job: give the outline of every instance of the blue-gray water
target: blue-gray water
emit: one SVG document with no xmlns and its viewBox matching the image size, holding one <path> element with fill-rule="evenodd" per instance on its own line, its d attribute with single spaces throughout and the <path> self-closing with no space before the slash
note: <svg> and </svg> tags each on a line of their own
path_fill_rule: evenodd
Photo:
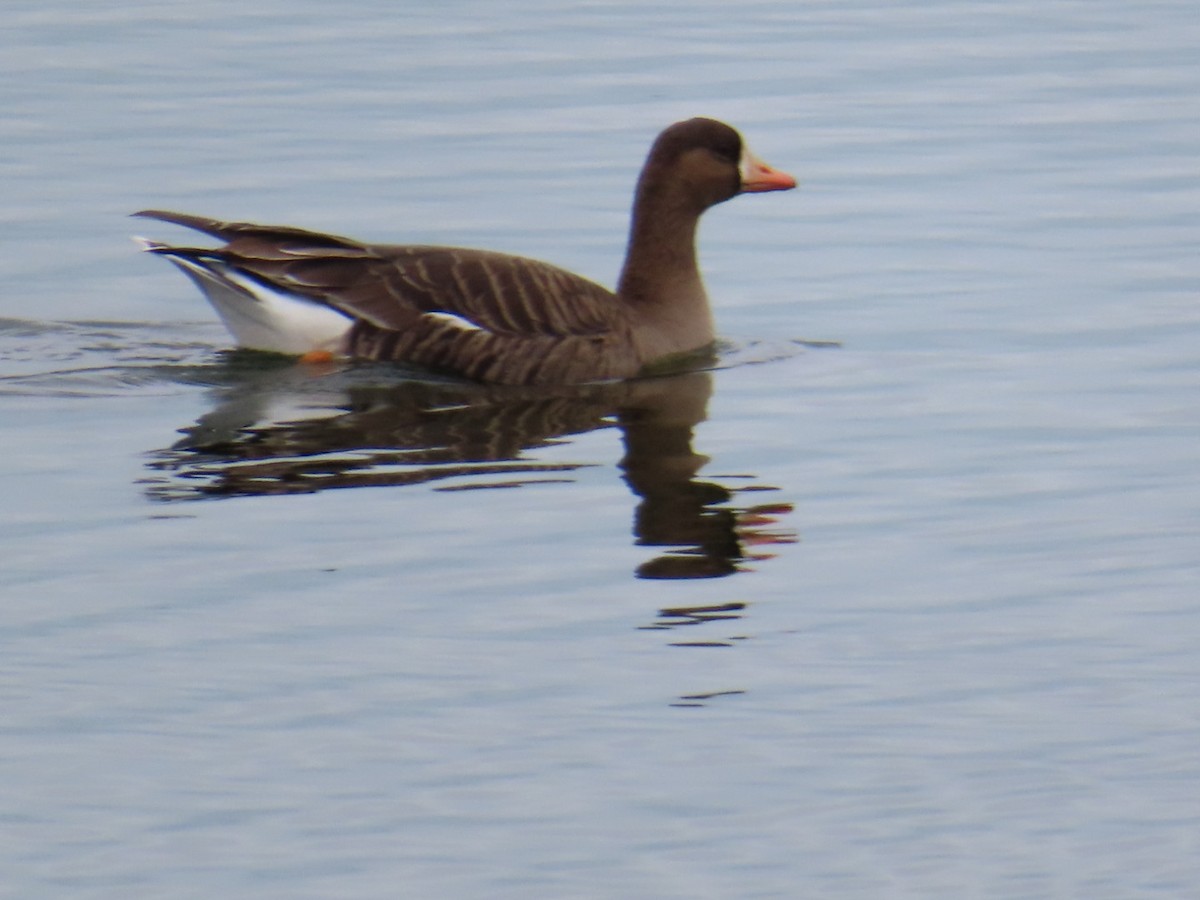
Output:
<svg viewBox="0 0 1200 900">
<path fill-rule="evenodd" d="M 1200 23 L 1190 2 L 697 3 L 123 3 L 8 2 L 0 35 L 0 547 L 0 893 L 14 897 L 1184 898 L 1200 886 L 1200 255 Z M 798 193 L 738 198 L 705 218 L 701 254 L 728 352 L 717 372 L 647 385 L 523 398 L 413 383 L 390 367 L 311 369 L 235 353 L 190 283 L 128 243 L 128 234 L 178 235 L 124 214 L 148 206 L 312 227 L 377 240 L 472 244 L 545 258 L 610 284 L 619 265 L 631 185 L 648 143 L 664 124 L 699 113 L 734 122 L 761 157 L 800 176 Z"/>
</svg>

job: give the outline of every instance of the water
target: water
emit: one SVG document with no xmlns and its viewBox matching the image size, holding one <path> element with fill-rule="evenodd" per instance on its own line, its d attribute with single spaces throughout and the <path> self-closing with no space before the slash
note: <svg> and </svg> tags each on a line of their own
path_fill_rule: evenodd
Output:
<svg viewBox="0 0 1200 900">
<path fill-rule="evenodd" d="M 667 4 L 246 5 L 204 0 L 186 5 L 9 3 L 0 49 L 0 275 L 0 479 L 3 888 L 10 897 L 1186 897 L 1200 884 L 1197 678 L 1200 403 L 1197 399 L 1200 83 L 1194 10 L 1179 3 Z M 388 366 L 309 368 L 234 352 L 189 283 L 127 243 L 130 232 L 174 237 L 126 213 L 149 206 L 304 225 L 371 239 L 470 244 L 543 257 L 610 284 L 618 267 L 631 184 L 649 140 L 665 123 L 699 113 L 731 120 L 763 158 L 801 177 L 799 193 L 737 199 L 705 217 L 701 255 L 727 346 L 718 371 L 635 386 L 525 394 L 417 383 Z"/>
</svg>

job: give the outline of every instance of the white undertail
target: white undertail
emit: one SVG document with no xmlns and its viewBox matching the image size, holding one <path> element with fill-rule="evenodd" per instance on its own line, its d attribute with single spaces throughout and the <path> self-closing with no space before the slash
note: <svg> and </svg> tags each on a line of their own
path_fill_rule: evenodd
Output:
<svg viewBox="0 0 1200 900">
<path fill-rule="evenodd" d="M 313 351 L 343 352 L 345 335 L 353 325 L 351 319 L 330 307 L 296 294 L 290 294 L 268 286 L 216 257 L 185 257 L 162 252 L 165 245 L 139 237 L 134 240 L 147 251 L 157 251 L 177 266 L 195 282 L 214 308 L 240 347 L 298 356 Z"/>
</svg>

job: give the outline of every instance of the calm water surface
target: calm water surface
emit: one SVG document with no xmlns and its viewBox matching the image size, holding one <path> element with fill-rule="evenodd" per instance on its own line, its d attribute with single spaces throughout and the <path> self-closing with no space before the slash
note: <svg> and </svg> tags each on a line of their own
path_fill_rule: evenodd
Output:
<svg viewBox="0 0 1200 900">
<path fill-rule="evenodd" d="M 2 892 L 12 897 L 961 897 L 1180 898 L 1200 886 L 1199 654 L 1200 238 L 1200 24 L 1190 3 L 864 3 L 514 4 L 246 4 L 204 0 L 188 4 L 9 2 L 0 43 L 0 417 Z M 700 113 L 735 122 L 762 157 L 802 178 L 798 193 L 738 199 L 706 217 L 701 252 L 726 347 L 716 371 L 628 385 L 531 393 L 428 383 L 387 365 L 311 368 L 235 352 L 189 283 L 127 242 L 132 231 L 178 236 L 124 215 L 146 205 L 290 223 L 375 239 L 485 246 L 549 259 L 610 284 L 619 266 L 631 186 L 648 143 L 663 124 Z"/>
</svg>

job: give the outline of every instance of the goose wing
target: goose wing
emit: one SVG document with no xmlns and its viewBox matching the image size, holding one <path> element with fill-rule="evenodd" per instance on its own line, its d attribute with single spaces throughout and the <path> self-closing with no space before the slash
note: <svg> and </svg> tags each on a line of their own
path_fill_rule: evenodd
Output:
<svg viewBox="0 0 1200 900">
<path fill-rule="evenodd" d="M 136 214 L 192 228 L 226 242 L 223 248 L 193 251 L 220 260 L 276 289 L 319 301 L 353 318 L 384 330 L 409 330 L 422 315 L 451 327 L 519 337 L 604 335 L 620 324 L 614 294 L 594 282 L 545 262 L 496 252 L 452 247 L 371 245 L 346 238 L 292 227 L 227 222 L 174 212 L 148 210 Z"/>
</svg>

